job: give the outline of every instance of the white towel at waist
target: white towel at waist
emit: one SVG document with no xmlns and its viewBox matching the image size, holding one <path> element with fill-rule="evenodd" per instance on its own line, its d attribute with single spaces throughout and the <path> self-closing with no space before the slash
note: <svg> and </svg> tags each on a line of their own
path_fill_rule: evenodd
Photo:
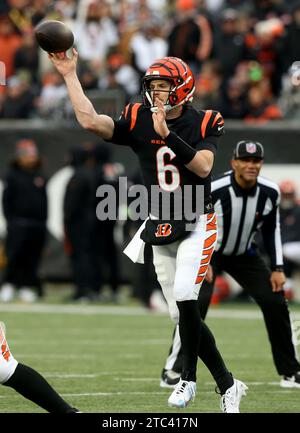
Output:
<svg viewBox="0 0 300 433">
<path fill-rule="evenodd" d="M 140 235 L 144 228 L 147 220 L 145 220 L 129 243 L 123 251 L 125 255 L 126 255 L 135 263 L 139 263 L 144 264 L 144 253 L 145 243 L 140 237 Z"/>
</svg>

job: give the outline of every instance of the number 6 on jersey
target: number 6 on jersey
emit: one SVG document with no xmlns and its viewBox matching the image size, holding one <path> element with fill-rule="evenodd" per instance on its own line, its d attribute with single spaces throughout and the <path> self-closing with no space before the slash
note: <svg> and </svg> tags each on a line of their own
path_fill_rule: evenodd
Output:
<svg viewBox="0 0 300 433">
<path fill-rule="evenodd" d="M 167 146 L 162 146 L 157 152 L 156 156 L 157 168 L 158 182 L 160 187 L 164 190 L 170 192 L 174 191 L 179 187 L 180 183 L 180 174 L 178 169 L 175 165 L 171 164 L 165 164 L 165 156 L 169 154 L 170 161 L 176 156 L 174 152 Z M 167 183 L 167 174 L 169 171 L 171 174 L 171 182 Z"/>
</svg>

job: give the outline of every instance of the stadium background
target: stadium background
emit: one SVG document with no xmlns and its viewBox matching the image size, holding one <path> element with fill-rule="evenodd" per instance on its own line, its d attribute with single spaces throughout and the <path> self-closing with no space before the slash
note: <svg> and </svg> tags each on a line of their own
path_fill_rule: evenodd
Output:
<svg viewBox="0 0 300 433">
<path fill-rule="evenodd" d="M 298 53 L 297 36 L 300 4 L 296 1 L 272 0 L 162 0 L 127 0 L 119 2 L 112 0 L 40 0 L 3 0 L 0 10 L 0 59 L 6 66 L 6 86 L 0 86 L 0 179 L 4 177 L 17 140 L 26 137 L 36 139 L 49 179 L 49 216 L 48 220 L 49 238 L 41 269 L 43 280 L 70 280 L 71 276 L 68 261 L 63 251 L 62 200 L 69 171 L 64 170 L 66 155 L 70 147 L 88 142 L 101 143 L 100 139 L 81 128 L 76 121 L 62 80 L 53 70 L 45 52 L 37 47 L 34 38 L 34 28 L 42 19 L 56 19 L 66 22 L 74 32 L 76 46 L 79 52 L 78 73 L 85 91 L 98 111 L 117 118 L 128 101 L 139 100 L 139 80 L 148 64 L 157 56 L 169 53 L 183 57 L 193 69 L 196 77 L 195 105 L 200 108 L 212 108 L 221 110 L 226 122 L 226 134 L 221 142 L 214 168 L 215 174 L 228 169 L 233 147 L 238 140 L 247 138 L 262 141 L 266 150 L 266 159 L 262 174 L 278 182 L 287 179 L 293 180 L 300 190 L 299 116 Z M 134 176 L 138 168 L 136 158 L 131 150 L 112 145 L 112 161 L 124 165 L 124 175 Z M 122 282 L 130 282 L 129 275 L 135 272 L 135 268 L 121 253 L 123 242 L 119 237 Z M 5 222 L 0 205 L 0 234 L 2 241 L 5 236 Z M 261 98 L 257 106 L 251 104 L 252 90 L 257 90 Z M 24 105 L 24 99 L 11 97 L 11 93 L 19 90 L 29 103 Z M 186 37 L 185 22 L 194 30 Z M 0 194 L 3 186 L 0 181 Z"/>
<path fill-rule="evenodd" d="M 70 122 L 34 121 L 30 120 L 22 121 L 12 121 L 6 121 L 2 120 L 0 126 L 2 144 L 0 148 L 0 171 L 4 173 L 14 151 L 14 142 L 23 137 L 31 137 L 38 143 L 40 151 L 46 163 L 46 171 L 50 178 L 48 187 L 49 209 L 48 227 L 50 239 L 48 243 L 47 252 L 42 263 L 41 273 L 44 279 L 54 281 L 66 280 L 71 277 L 69 267 L 63 249 L 63 223 L 62 204 L 58 198 L 63 196 L 66 185 L 64 165 L 65 157 L 71 145 L 79 145 L 89 141 L 101 144 L 101 139 L 84 130 L 78 125 Z M 264 144 L 266 156 L 262 174 L 277 182 L 287 179 L 294 180 L 300 191 L 300 151 L 299 144 L 300 130 L 294 121 L 278 121 L 262 126 L 248 126 L 238 121 L 228 120 L 226 124 L 226 134 L 222 139 L 214 169 L 215 174 L 220 173 L 229 169 L 229 163 L 235 143 L 246 137 L 260 141 Z M 132 177 L 138 169 L 138 163 L 135 155 L 130 149 L 112 145 L 112 162 L 122 162 L 125 168 L 124 175 Z M 118 94 L 114 91 L 112 95 L 109 91 L 103 98 L 98 97 L 99 112 L 108 112 L 106 105 L 109 100 L 109 108 L 114 107 L 114 112 L 120 112 L 119 103 L 122 98 L 122 93 Z M 129 260 L 121 252 L 123 243 L 120 248 L 122 280 L 126 282 L 130 281 L 130 274 L 135 271 Z M 0 205 L 0 234 L 4 239 L 6 223 Z M 1 182 L 0 190 L 4 187 Z M 51 183 L 55 180 L 55 186 Z"/>
<path fill-rule="evenodd" d="M 44 53 L 36 49 L 38 63 L 37 76 L 30 76 L 32 69 L 24 73 L 24 67 L 16 68 L 12 60 L 5 86 L 0 86 L 0 178 L 4 177 L 17 140 L 26 136 L 36 140 L 49 178 L 49 238 L 40 271 L 42 278 L 51 285 L 45 301 L 51 304 L 43 316 L 37 306 L 0 305 L 1 319 L 8 323 L 16 355 L 23 356 L 55 380 L 61 390 L 71 393 L 73 385 L 78 392 L 78 405 L 87 411 L 134 411 L 160 411 L 161 406 L 148 406 L 144 397 L 118 401 L 114 395 L 119 389 L 116 382 L 108 382 L 114 377 L 129 378 L 133 375 L 141 379 L 139 389 L 156 395 L 157 387 L 156 380 L 166 353 L 172 326 L 165 314 L 155 319 L 143 310 L 131 310 L 126 304 L 111 314 L 109 310 L 89 310 L 89 306 L 77 306 L 66 319 L 62 296 L 56 294 L 56 283 L 70 284 L 71 272 L 63 249 L 62 226 L 62 214 L 57 197 L 62 197 L 64 191 L 65 155 L 70 147 L 89 141 L 100 143 L 100 139 L 82 129 L 75 120 L 60 82 L 55 83 L 56 78 L 49 69 L 49 62 Z M 207 17 L 213 36 L 218 28 L 218 19 L 231 20 L 230 14 L 238 13 L 241 19 L 249 18 L 241 36 L 246 37 L 248 33 L 258 37 L 259 31 L 255 24 L 264 23 L 271 37 L 271 52 L 277 52 L 279 60 L 272 57 L 267 67 L 258 40 L 256 54 L 245 59 L 238 59 L 246 68 L 254 82 L 246 82 L 245 99 L 251 87 L 258 85 L 265 101 L 279 108 L 277 118 L 256 115 L 250 120 L 245 113 L 235 114 L 235 119 L 225 115 L 226 133 L 222 140 L 214 168 L 214 174 L 228 169 L 233 147 L 238 140 L 247 138 L 260 141 L 265 145 L 266 157 L 262 174 L 277 182 L 287 179 L 294 180 L 300 191 L 299 104 L 299 87 L 293 82 L 291 69 L 282 65 L 282 46 L 280 42 L 287 34 L 291 24 L 292 8 L 299 6 L 297 1 L 270 0 L 236 1 L 215 0 L 179 2 L 152 0 L 105 1 L 99 0 L 90 3 L 106 9 L 107 17 L 113 21 L 112 39 L 115 30 L 119 38 L 111 46 L 108 42 L 103 58 L 103 68 L 99 68 L 99 76 L 86 78 L 84 74 L 91 71 L 94 59 L 85 61 L 80 71 L 86 91 L 98 111 L 117 117 L 128 100 L 136 100 L 135 94 L 131 94 L 123 81 L 108 83 L 107 74 L 116 74 L 115 61 L 117 69 L 129 64 L 131 58 L 124 50 L 133 34 L 148 20 L 156 26 L 154 33 L 164 40 L 178 17 L 177 3 L 186 11 L 194 3 L 198 15 Z M 224 316 L 212 313 L 208 320 L 217 332 L 221 347 L 226 347 L 231 366 L 237 370 L 244 363 L 243 371 L 248 370 L 246 379 L 254 383 L 257 373 L 262 383 L 267 382 L 264 404 L 258 405 L 253 393 L 246 411 L 293 411 L 297 411 L 297 395 L 280 394 L 281 404 L 273 387 L 276 380 L 261 319 L 252 304 L 242 305 L 226 305 Z M 74 30 L 74 21 L 84 22 L 89 0 L 3 0 L 0 9 L 0 21 L 8 18 L 13 22 L 18 48 L 26 44 L 25 40 L 32 38 L 32 30 L 41 18 L 65 20 Z M 73 378 L 66 389 L 67 373 L 82 374 L 82 364 L 74 362 L 81 354 L 69 347 L 70 356 L 58 366 L 51 364 L 46 351 L 50 348 L 41 341 L 46 335 L 51 347 L 54 327 L 65 324 L 65 338 L 58 332 L 53 334 L 63 348 L 75 337 L 83 340 L 88 330 L 90 343 L 86 343 L 89 352 L 94 352 L 90 367 L 85 366 L 84 373 L 87 378 L 91 371 L 103 371 L 89 388 L 92 395 L 109 387 L 111 405 L 87 401 L 79 395 L 83 387 Z M 200 63 L 195 103 L 202 108 L 219 108 L 225 80 L 214 63 L 217 51 L 212 50 Z M 3 109 L 10 89 L 21 82 L 32 95 L 31 108 L 21 115 L 16 109 L 11 117 Z M 124 165 L 126 175 L 133 176 L 138 168 L 135 156 L 130 150 L 113 145 L 112 161 Z M 149 370 L 144 370 L 148 360 L 147 350 L 139 347 L 140 358 L 136 359 L 129 347 L 140 338 L 135 332 L 140 328 L 146 345 L 153 345 L 154 360 Z M 121 261 L 121 274 L 123 282 L 129 285 L 136 268 L 121 254 L 122 240 L 118 243 Z M 9 394 L 4 411 L 35 411 L 34 407 Z M 105 356 L 98 346 L 96 352 L 92 339 L 101 345 L 107 340 L 114 339 L 116 329 L 125 329 L 129 330 L 112 345 Z M 232 354 L 243 341 L 242 332 L 253 332 L 257 341 L 247 340 L 243 360 Z M 122 338 L 129 351 L 123 360 L 116 355 Z M 282 84 L 272 85 L 268 67 L 270 63 Z M 295 301 L 292 306 L 298 319 L 299 311 L 298 307 L 300 284 L 297 279 Z M 0 236 L 3 242 L 5 235 L 5 222 L 0 206 Z M 209 397 L 203 411 L 214 411 L 214 400 Z M 25 322 L 28 327 L 28 336 L 22 344 L 21 334 Z M 112 358 L 115 362 L 104 381 L 106 368 Z M 157 393 L 158 403 L 163 405 L 166 393 Z M 51 98 L 40 98 L 48 84 Z M 289 66 L 300 59 L 300 51 L 298 57 L 288 57 Z M 209 378 L 204 375 L 204 392 L 208 392 Z M 144 387 L 142 376 L 150 376 L 149 384 Z M 138 77 L 142 74 L 135 59 L 134 67 Z M 139 370 L 138 375 L 129 360 L 131 356 Z M 156 340 L 161 326 L 164 330 L 161 340 Z M 0 62 L 4 42 L 0 35 Z M 228 334 L 223 330 L 222 320 L 226 320 Z M 276 16 L 281 22 L 265 23 Z M 45 357 L 35 358 L 34 353 L 45 353 Z M 126 53 L 123 59 L 110 56 Z M 232 75 L 239 83 L 240 78 L 233 70 Z M 130 321 L 122 318 L 125 314 L 131 315 Z M 208 97 L 210 92 L 217 96 L 215 100 Z M 236 339 L 236 345 L 231 346 L 232 340 L 228 335 Z M 40 320 L 45 326 L 39 329 Z M 50 111 L 46 109 L 54 101 Z M 0 193 L 4 186 L 0 181 Z M 249 313 L 253 320 L 247 321 Z M 57 306 L 51 310 L 52 302 Z M 96 331 L 102 333 L 100 338 Z"/>
<path fill-rule="evenodd" d="M 71 277 L 68 260 L 63 251 L 62 201 L 67 180 L 71 173 L 65 167 L 66 155 L 70 148 L 89 141 L 100 144 L 101 140 L 81 128 L 75 120 L 62 78 L 53 70 L 46 53 L 37 47 L 34 36 L 34 28 L 42 19 L 57 19 L 65 22 L 73 30 L 79 55 L 78 73 L 84 89 L 98 111 L 117 118 L 128 101 L 140 100 L 139 81 L 148 65 L 154 58 L 168 54 L 180 56 L 190 64 L 196 77 L 195 106 L 199 108 L 213 108 L 221 111 L 226 121 L 226 133 L 221 143 L 215 163 L 214 175 L 228 169 L 233 147 L 239 139 L 260 140 L 265 145 L 266 157 L 262 174 L 277 182 L 288 179 L 294 181 L 300 191 L 299 114 L 299 64 L 300 52 L 297 41 L 300 19 L 300 5 L 299 1 L 268 0 L 125 0 L 120 2 L 113 0 L 2 0 L 0 10 L 0 59 L 6 70 L 5 85 L 0 87 L 0 179 L 4 178 L 17 140 L 26 137 L 33 138 L 38 145 L 48 177 L 49 212 L 48 223 L 49 237 L 41 268 L 41 275 L 45 281 L 70 281 Z M 112 161 L 124 165 L 124 176 L 133 177 L 138 169 L 136 158 L 132 151 L 120 146 L 112 146 Z M 136 268 L 121 254 L 125 239 L 118 237 L 121 266 L 121 281 L 128 283 Z M 3 242 L 5 235 L 5 222 L 0 204 L 0 236 Z M 0 195 L 3 186 L 0 180 Z M 296 300 L 300 297 L 296 289 Z"/>
</svg>

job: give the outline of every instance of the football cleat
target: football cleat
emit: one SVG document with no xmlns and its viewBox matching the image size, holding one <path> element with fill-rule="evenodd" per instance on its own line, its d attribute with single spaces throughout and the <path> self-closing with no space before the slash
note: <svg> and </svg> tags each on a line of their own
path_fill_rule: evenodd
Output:
<svg viewBox="0 0 300 433">
<path fill-rule="evenodd" d="M 242 396 L 246 396 L 246 391 L 248 388 L 244 383 L 238 380 L 234 379 L 234 384 L 229 388 L 227 390 L 224 395 L 221 396 L 220 406 L 222 411 L 222 412 L 229 413 L 239 413 L 239 406 Z"/>
<path fill-rule="evenodd" d="M 284 388 L 300 388 L 300 372 L 296 372 L 294 375 L 290 376 L 283 376 L 283 377 L 280 382 L 280 386 Z"/>
<path fill-rule="evenodd" d="M 170 407 L 183 408 L 184 408 L 188 405 L 190 401 L 194 401 L 196 392 L 196 383 L 192 381 L 185 381 L 181 379 L 180 379 L 174 390 L 170 396 L 168 400 L 168 404 Z"/>
<path fill-rule="evenodd" d="M 161 376 L 160 385 L 160 387 L 165 388 L 175 388 L 180 379 L 181 374 L 176 372 L 172 370 L 169 370 L 163 369 Z"/>
</svg>

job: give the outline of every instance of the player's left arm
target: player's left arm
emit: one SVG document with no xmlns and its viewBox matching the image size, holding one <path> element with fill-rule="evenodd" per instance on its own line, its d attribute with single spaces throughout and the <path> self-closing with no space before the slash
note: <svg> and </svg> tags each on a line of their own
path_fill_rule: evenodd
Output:
<svg viewBox="0 0 300 433">
<path fill-rule="evenodd" d="M 282 246 L 280 228 L 279 203 L 280 203 L 280 193 L 278 192 L 275 203 L 273 208 L 269 214 L 264 221 L 261 229 L 264 241 L 265 247 L 269 255 L 271 263 L 271 269 L 272 271 L 270 279 L 273 291 L 277 292 L 282 290 L 286 280 L 284 272 L 283 263 Z"/>
<path fill-rule="evenodd" d="M 206 150 L 200 150 L 196 151 L 194 158 L 192 159 L 190 163 L 186 164 L 186 167 L 191 171 L 198 175 L 198 176 L 202 178 L 206 178 L 208 176 L 212 169 L 214 161 L 214 154 L 212 151 L 208 150 L 204 149 Z"/>
</svg>

